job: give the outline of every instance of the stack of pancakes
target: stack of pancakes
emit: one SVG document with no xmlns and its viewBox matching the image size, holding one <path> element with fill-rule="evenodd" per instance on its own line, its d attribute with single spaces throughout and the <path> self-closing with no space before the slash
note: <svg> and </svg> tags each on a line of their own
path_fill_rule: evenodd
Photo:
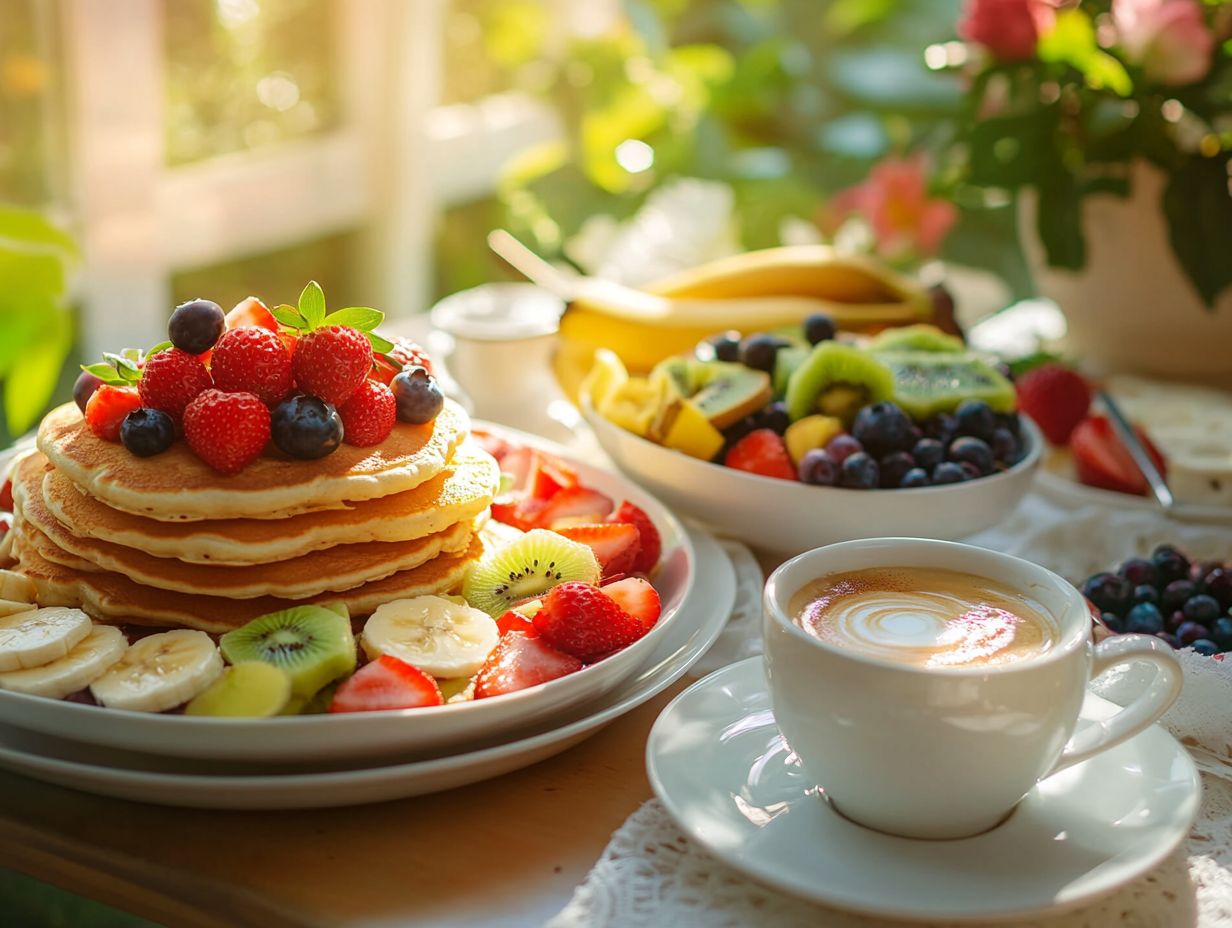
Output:
<svg viewBox="0 0 1232 928">
<path fill-rule="evenodd" d="M 50 412 L 38 431 L 38 450 L 19 460 L 13 474 L 15 514 L 13 549 L 21 570 L 36 584 L 40 605 L 78 605 L 101 621 L 228 631 L 260 615 L 299 603 L 342 602 L 357 616 L 397 597 L 452 592 L 483 547 L 478 534 L 500 481 L 499 467 L 489 455 L 469 441 L 468 416 L 449 401 L 435 421 L 424 425 L 397 424 L 388 439 L 372 449 L 343 445 L 329 456 L 311 462 L 266 454 L 232 477 L 217 474 L 180 442 L 156 457 L 138 459 L 122 446 L 96 438 L 73 403 Z"/>
</svg>

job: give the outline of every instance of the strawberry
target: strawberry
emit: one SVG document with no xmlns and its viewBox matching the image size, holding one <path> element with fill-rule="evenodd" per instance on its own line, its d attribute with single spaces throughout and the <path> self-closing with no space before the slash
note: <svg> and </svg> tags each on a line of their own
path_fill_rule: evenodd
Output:
<svg viewBox="0 0 1232 928">
<path fill-rule="evenodd" d="M 640 550 L 640 537 L 636 527 L 626 523 L 600 523 L 563 526 L 555 530 L 562 536 L 589 546 L 594 552 L 602 569 L 603 576 L 627 573 L 637 560 Z"/>
<path fill-rule="evenodd" d="M 547 505 L 545 502 L 513 495 L 499 497 L 494 500 L 491 507 L 492 517 L 496 520 L 524 531 L 528 531 L 538 526 L 539 519 Z"/>
<path fill-rule="evenodd" d="M 228 330 L 248 326 L 254 326 L 277 332 L 279 328 L 279 324 L 271 312 L 260 299 L 250 296 L 239 303 L 225 315 L 225 325 Z"/>
<path fill-rule="evenodd" d="M 655 625 L 662 611 L 660 598 L 654 587 L 646 580 L 636 577 L 628 577 L 618 581 L 605 583 L 601 588 L 602 592 L 614 600 L 622 610 L 640 622 L 645 632 Z"/>
<path fill-rule="evenodd" d="M 554 586 L 543 599 L 543 608 L 533 617 L 533 623 L 542 638 L 560 650 L 585 662 L 593 662 L 632 643 L 645 633 L 641 623 L 623 611 L 616 602 L 598 588 L 582 582 L 570 581 Z"/>
<path fill-rule="evenodd" d="M 543 528 L 555 528 L 558 524 L 586 522 L 602 522 L 608 514 L 612 512 L 614 505 L 611 499 L 598 491 L 580 486 L 565 488 L 556 493 L 548 503 L 538 518 L 537 526 Z"/>
<path fill-rule="evenodd" d="M 337 410 L 343 424 L 345 442 L 356 447 L 366 447 L 378 444 L 388 437 L 396 421 L 396 401 L 389 387 L 375 380 L 365 380 L 346 402 Z"/>
<path fill-rule="evenodd" d="M 213 382 L 209 372 L 199 358 L 176 348 L 170 348 L 151 355 L 145 360 L 138 386 L 139 393 L 144 406 L 161 410 L 171 416 L 179 424 L 189 403 L 203 391 L 210 389 Z"/>
<path fill-rule="evenodd" d="M 765 428 L 752 431 L 734 444 L 727 452 L 725 462 L 728 467 L 764 476 L 788 480 L 798 480 L 797 469 L 793 466 L 783 439 L 771 429 Z"/>
<path fill-rule="evenodd" d="M 10 513 L 14 511 L 13 487 L 13 483 L 11 478 L 5 480 L 3 485 L 0 489 L 0 511 L 6 512 Z"/>
<path fill-rule="evenodd" d="M 391 655 L 383 655 L 361 668 L 339 686 L 333 696 L 329 709 L 330 713 L 404 709 L 443 705 L 442 694 L 435 680 L 415 667 Z"/>
<path fill-rule="evenodd" d="M 1085 380 L 1077 373 L 1059 364 L 1047 363 L 1025 373 L 1016 383 L 1018 407 L 1035 421 L 1050 443 L 1057 445 L 1067 445 L 1074 430 L 1087 416 L 1091 402 L 1091 393 Z"/>
<path fill-rule="evenodd" d="M 394 377 L 406 367 L 416 365 L 424 367 L 430 374 L 434 373 L 432 362 L 423 348 L 406 338 L 396 336 L 391 339 L 394 348 L 383 354 L 374 354 L 372 378 L 388 386 Z"/>
<path fill-rule="evenodd" d="M 476 677 L 475 699 L 479 699 L 508 694 L 558 678 L 581 669 L 581 661 L 556 649 L 541 638 L 532 638 L 518 632 L 510 632 L 502 636 Z"/>
<path fill-rule="evenodd" d="M 104 384 L 96 389 L 87 403 L 85 411 L 85 421 L 96 436 L 107 441 L 118 442 L 121 424 L 128 413 L 142 406 L 142 401 L 137 389 Z"/>
<path fill-rule="evenodd" d="M 293 373 L 300 389 L 335 406 L 343 404 L 365 380 L 372 364 L 372 352 L 370 343 L 364 334 L 358 330 L 344 325 L 330 325 L 314 329 L 298 337 L 293 356 Z"/>
<path fill-rule="evenodd" d="M 504 457 L 513 447 L 507 441 L 480 428 L 476 427 L 472 429 L 471 435 L 474 441 L 501 465 Z"/>
<path fill-rule="evenodd" d="M 223 475 L 237 473 L 258 457 L 270 438 L 270 413 L 258 397 L 250 393 L 231 393 L 210 389 L 200 394 L 185 410 L 183 423 L 185 440 L 197 456 Z"/>
<path fill-rule="evenodd" d="M 243 326 L 225 332 L 213 348 L 211 362 L 211 370 L 216 388 L 225 392 L 246 392 L 254 394 L 270 407 L 276 406 L 293 390 L 291 357 L 277 332 L 254 326 Z"/>
<path fill-rule="evenodd" d="M 1148 490 L 1148 484 L 1117 437 L 1108 419 L 1102 416 L 1087 418 L 1077 426 L 1070 438 L 1070 445 L 1080 482 L 1091 486 L 1130 494 L 1145 495 Z M 1161 473 L 1165 472 L 1165 459 L 1143 431 L 1135 427 L 1135 431 Z"/>
<path fill-rule="evenodd" d="M 0 515 L 0 542 L 12 528 L 14 517 L 11 512 L 2 512 Z"/>
<path fill-rule="evenodd" d="M 536 453 L 530 449 L 523 446 L 508 449 L 499 462 L 502 474 L 507 475 L 510 479 L 512 487 L 511 492 L 520 496 L 524 495 L 529 484 Z"/>
<path fill-rule="evenodd" d="M 651 574 L 658 564 L 662 551 L 662 545 L 660 533 L 652 520 L 641 508 L 626 500 L 622 502 L 615 514 L 608 518 L 610 522 L 621 522 L 633 525 L 639 530 L 640 546 L 638 557 L 628 572 Z"/>
<path fill-rule="evenodd" d="M 538 636 L 531 621 L 525 615 L 513 610 L 509 610 L 502 614 L 496 621 L 497 627 L 501 637 L 508 632 L 519 632 L 533 638 Z"/>
</svg>

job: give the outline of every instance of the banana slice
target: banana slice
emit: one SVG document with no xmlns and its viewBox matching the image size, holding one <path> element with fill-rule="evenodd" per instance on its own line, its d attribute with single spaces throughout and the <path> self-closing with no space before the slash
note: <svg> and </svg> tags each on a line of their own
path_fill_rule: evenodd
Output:
<svg viewBox="0 0 1232 928">
<path fill-rule="evenodd" d="M 28 612 L 38 607 L 29 602 L 0 599 L 0 617 L 8 616 L 24 612 Z"/>
<path fill-rule="evenodd" d="M 436 596 L 421 596 L 389 602 L 379 607 L 368 620 L 361 635 L 361 643 L 371 660 L 386 653 L 416 667 L 423 672 L 437 678 L 469 677 L 477 672 L 498 642 L 499 634 L 495 621 L 483 611 Z"/>
<path fill-rule="evenodd" d="M 152 635 L 139 640 L 129 647 L 121 660 L 89 686 L 96 700 L 105 706 L 127 710 L 157 712 L 166 710 L 187 702 L 210 685 L 223 672 L 223 663 L 217 647 L 208 635 L 201 631 L 180 629 Z"/>
<path fill-rule="evenodd" d="M 0 673 L 0 688 L 27 694 L 59 699 L 84 688 L 99 677 L 122 657 L 128 646 L 124 634 L 115 626 L 97 625 L 84 638 L 63 657 L 42 666 Z"/>
<path fill-rule="evenodd" d="M 8 570 L 0 570 L 0 599 L 32 603 L 37 591 L 32 581 L 22 574 Z"/>
<path fill-rule="evenodd" d="M 38 608 L 29 605 L 26 610 L 0 618 L 0 673 L 41 666 L 63 657 L 89 634 L 92 622 L 82 610 L 62 607 Z"/>
</svg>

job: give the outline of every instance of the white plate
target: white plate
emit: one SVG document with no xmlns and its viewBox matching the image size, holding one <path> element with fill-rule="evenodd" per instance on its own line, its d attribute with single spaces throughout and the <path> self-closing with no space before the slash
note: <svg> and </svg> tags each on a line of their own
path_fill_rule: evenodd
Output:
<svg viewBox="0 0 1232 928">
<path fill-rule="evenodd" d="M 806 777 L 775 726 L 760 657 L 729 666 L 690 687 L 668 705 L 654 725 L 647 747 L 647 766 L 653 788 L 684 832 L 731 866 L 764 883 L 817 902 L 876 916 L 933 921 L 992 920 L 1043 914 L 1073 907 L 1109 892 L 1155 867 L 1184 839 L 1194 821 L 1202 788 L 1191 757 L 1158 725 L 1127 742 L 1039 783 L 1002 826 L 973 838 L 950 841 L 923 841 L 890 836 L 858 826 L 835 813 Z M 1083 709 L 1084 724 L 1096 724 L 1118 708 L 1090 694 Z M 922 763 L 927 759 L 903 757 L 903 763 Z"/>
<path fill-rule="evenodd" d="M 731 536 L 764 550 L 794 554 L 827 544 L 854 539 L 888 536 L 959 540 L 1000 523 L 1018 504 L 1029 489 L 1041 455 L 1043 437 L 1029 418 L 1021 417 L 1027 455 L 1016 465 L 1000 474 L 952 485 L 902 490 L 858 490 L 807 485 L 798 482 L 768 478 L 696 459 L 628 432 L 597 414 L 583 397 L 582 409 L 602 448 L 623 471 L 679 513 L 702 522 L 721 534 Z"/>
<path fill-rule="evenodd" d="M 398 799 L 460 787 L 528 766 L 571 747 L 649 699 L 677 680 L 702 656 L 722 631 L 734 604 L 736 590 L 735 575 L 725 553 L 712 538 L 698 531 L 693 537 L 700 555 L 698 592 L 686 607 L 687 620 L 674 623 L 650 654 L 645 668 L 616 697 L 610 696 L 545 729 L 515 740 L 472 751 L 433 759 L 354 769 L 290 773 L 220 774 L 218 765 L 94 748 L 15 729 L 0 730 L 0 767 L 43 781 L 96 794 L 164 805 L 227 809 L 281 809 L 334 807 Z"/>
</svg>

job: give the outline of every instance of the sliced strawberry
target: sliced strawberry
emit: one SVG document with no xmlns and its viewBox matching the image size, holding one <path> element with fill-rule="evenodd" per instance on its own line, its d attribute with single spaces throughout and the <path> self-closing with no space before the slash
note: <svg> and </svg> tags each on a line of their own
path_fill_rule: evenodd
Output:
<svg viewBox="0 0 1232 928">
<path fill-rule="evenodd" d="M 577 658 L 561 652 L 539 637 L 532 638 L 518 632 L 511 632 L 502 636 L 476 677 L 475 699 L 479 699 L 508 694 L 558 678 L 581 669 L 582 663 Z"/>
<path fill-rule="evenodd" d="M 500 462 L 500 467 L 503 475 L 508 475 L 512 483 L 511 493 L 525 494 L 530 482 L 530 478 L 534 463 L 534 453 L 531 449 L 523 447 L 509 448 Z"/>
<path fill-rule="evenodd" d="M 626 500 L 622 502 L 615 514 L 610 517 L 608 521 L 628 523 L 638 528 L 640 539 L 640 548 L 638 556 L 629 572 L 651 574 L 658 564 L 662 551 L 661 536 L 653 521 L 641 508 Z"/>
<path fill-rule="evenodd" d="M 532 620 L 541 637 L 560 650 L 585 662 L 593 662 L 625 647 L 646 633 L 640 622 L 622 610 L 615 601 L 598 588 L 582 582 L 570 581 L 554 586 L 543 599 L 543 607 Z"/>
<path fill-rule="evenodd" d="M 1143 496 L 1148 490 L 1148 484 L 1117 437 L 1109 420 L 1102 416 L 1095 416 L 1085 420 L 1075 428 L 1069 440 L 1079 479 L 1082 483 L 1104 489 Z M 1141 429 L 1135 427 L 1135 431 L 1161 473 L 1165 473 L 1165 459 Z"/>
<path fill-rule="evenodd" d="M 441 705 L 443 701 L 440 690 L 434 679 L 411 665 L 389 655 L 383 655 L 360 669 L 336 689 L 328 711 L 334 713 L 413 708 Z"/>
<path fill-rule="evenodd" d="M 474 428 L 471 433 L 472 437 L 478 445 L 500 463 L 505 455 L 512 447 L 507 441 L 480 428 Z"/>
<path fill-rule="evenodd" d="M 561 535 L 588 546 L 593 550 L 601 566 L 603 576 L 629 572 L 637 560 L 640 549 L 640 537 L 636 527 L 625 523 L 599 523 L 563 526 L 555 530 Z"/>
<path fill-rule="evenodd" d="M 3 485 L 0 489 L 0 511 L 8 512 L 12 513 L 14 509 L 13 488 L 12 478 L 10 478 L 5 480 Z"/>
<path fill-rule="evenodd" d="M 636 577 L 629 577 L 615 582 L 605 583 L 600 590 L 615 601 L 623 611 L 639 621 L 646 632 L 655 625 L 661 614 L 661 600 L 655 588 L 646 580 Z"/>
<path fill-rule="evenodd" d="M 245 326 L 255 326 L 278 332 L 279 324 L 271 312 L 258 298 L 250 296 L 239 303 L 230 311 L 225 316 L 226 329 L 233 329 Z"/>
<path fill-rule="evenodd" d="M 508 632 L 519 632 L 533 638 L 538 636 L 532 622 L 525 616 L 513 610 L 509 610 L 502 614 L 496 621 L 497 627 L 501 637 Z"/>
<path fill-rule="evenodd" d="M 562 461 L 540 453 L 534 453 L 528 489 L 529 495 L 533 498 L 545 501 L 551 500 L 560 490 L 579 485 L 576 472 Z"/>
<path fill-rule="evenodd" d="M 547 506 L 546 502 L 517 496 L 502 496 L 493 501 L 491 508 L 492 516 L 495 520 L 525 531 L 535 528 L 542 513 Z"/>
<path fill-rule="evenodd" d="M 595 490 L 580 486 L 573 486 L 559 491 L 549 502 L 539 518 L 538 527 L 553 528 L 560 524 L 569 524 L 602 522 L 615 506 L 610 498 Z"/>
<path fill-rule="evenodd" d="M 725 463 L 728 467 L 764 476 L 794 481 L 798 479 L 797 468 L 793 466 L 783 438 L 771 429 L 765 428 L 752 431 L 733 445 L 726 454 Z"/>
</svg>

